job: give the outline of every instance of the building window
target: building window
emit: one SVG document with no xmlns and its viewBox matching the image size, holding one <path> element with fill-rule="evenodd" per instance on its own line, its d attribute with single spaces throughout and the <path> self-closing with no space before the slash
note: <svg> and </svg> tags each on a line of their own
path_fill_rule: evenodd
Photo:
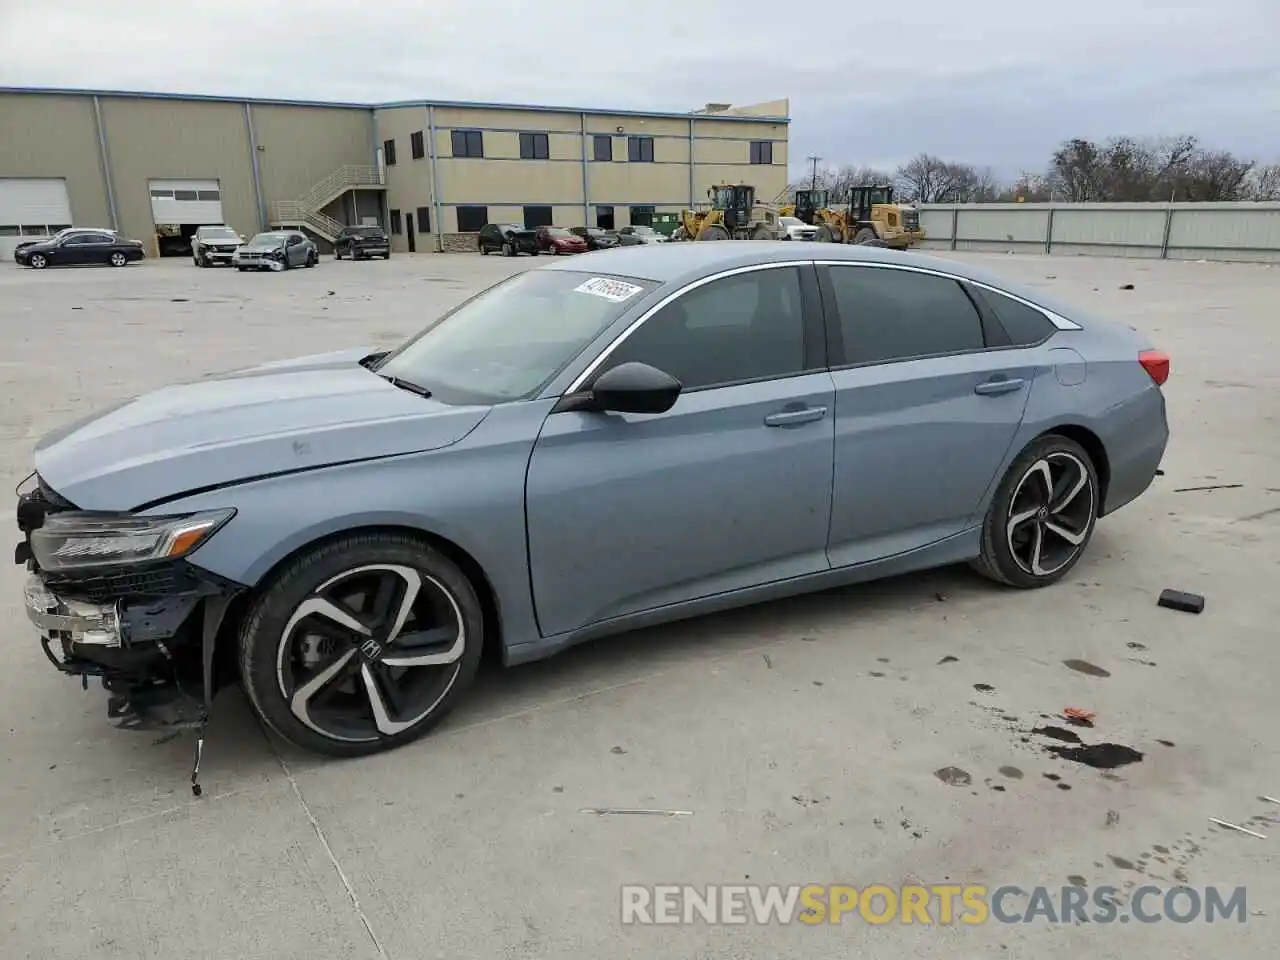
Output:
<svg viewBox="0 0 1280 960">
<path fill-rule="evenodd" d="M 628 136 L 628 162 L 643 162 L 650 163 L 654 162 L 654 137 Z"/>
<path fill-rule="evenodd" d="M 487 206 L 457 206 L 456 211 L 457 223 L 459 232 L 477 232 L 488 223 Z"/>
<path fill-rule="evenodd" d="M 174 189 L 174 199 L 177 201 L 198 201 L 198 191 L 190 190 Z"/>
<path fill-rule="evenodd" d="M 391 166 L 396 165 L 396 151 L 394 138 L 383 141 L 383 146 L 384 162 L 386 166 Z"/>
<path fill-rule="evenodd" d="M 173 198 L 174 190 L 150 189 L 150 196 L 153 198 Z"/>
<path fill-rule="evenodd" d="M 479 158 L 484 158 L 483 132 L 479 130 L 453 130 L 451 133 L 452 157 Z"/>
<path fill-rule="evenodd" d="M 401 235 L 403 231 L 401 210 L 397 209 L 391 209 L 390 214 L 391 232 L 395 235 Z"/>
<path fill-rule="evenodd" d="M 750 163 L 754 165 L 771 165 L 773 162 L 772 147 L 773 145 L 772 141 L 752 141 L 750 144 Z"/>
<path fill-rule="evenodd" d="M 630 224 L 634 226 L 652 226 L 653 219 L 655 212 L 655 207 L 648 205 L 630 206 Z"/>
<path fill-rule="evenodd" d="M 411 150 L 411 155 L 413 159 L 422 159 L 425 155 L 424 135 L 422 131 L 417 131 L 410 134 Z"/>
<path fill-rule="evenodd" d="M 595 135 L 593 138 L 593 160 L 603 162 L 610 162 L 613 158 L 613 138 L 608 135 Z"/>
<path fill-rule="evenodd" d="M 542 160 L 549 159 L 549 138 L 547 133 L 519 133 L 520 155 L 521 159 L 535 159 Z"/>
<path fill-rule="evenodd" d="M 431 232 L 431 227 L 430 208 L 425 206 L 416 208 L 416 224 L 417 232 L 425 234 Z"/>
<path fill-rule="evenodd" d="M 220 201 L 220 190 L 201 190 L 196 192 L 199 201 Z"/>
<path fill-rule="evenodd" d="M 610 230 L 615 229 L 615 219 L 614 206 L 598 206 L 595 208 L 596 216 L 596 226 L 601 229 Z"/>
<path fill-rule="evenodd" d="M 534 229 L 541 226 L 553 226 L 553 208 L 549 205 L 532 205 L 523 207 L 524 226 L 528 229 Z"/>
</svg>

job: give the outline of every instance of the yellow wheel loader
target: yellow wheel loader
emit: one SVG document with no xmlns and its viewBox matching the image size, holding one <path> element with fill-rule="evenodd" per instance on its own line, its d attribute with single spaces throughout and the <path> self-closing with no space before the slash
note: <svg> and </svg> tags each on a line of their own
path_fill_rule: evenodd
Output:
<svg viewBox="0 0 1280 960">
<path fill-rule="evenodd" d="M 894 203 L 892 185 L 864 185 L 851 188 L 847 213 L 846 242 L 857 244 L 876 244 L 898 249 L 906 249 L 920 243 L 926 237 L 919 225 L 919 212 L 914 206 Z"/>
<path fill-rule="evenodd" d="M 795 192 L 794 202 L 782 207 L 778 213 L 782 216 L 793 216 L 805 223 L 818 229 L 817 241 L 839 243 L 848 241 L 848 225 L 843 212 L 829 208 L 828 204 L 829 194 L 828 190 L 808 189 L 800 189 Z"/>
<path fill-rule="evenodd" d="M 708 203 L 697 208 L 682 211 L 679 225 L 672 235 L 671 240 L 694 240 L 703 241 L 737 239 L 767 240 L 780 238 L 782 234 L 777 209 L 768 204 L 755 202 L 755 186 L 740 184 L 719 184 L 708 189 Z"/>
</svg>

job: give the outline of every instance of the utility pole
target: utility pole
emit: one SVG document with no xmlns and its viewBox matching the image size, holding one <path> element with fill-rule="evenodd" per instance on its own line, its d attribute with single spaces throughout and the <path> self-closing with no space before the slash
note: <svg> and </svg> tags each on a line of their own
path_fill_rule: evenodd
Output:
<svg viewBox="0 0 1280 960">
<path fill-rule="evenodd" d="M 815 155 L 811 155 L 805 158 L 812 164 L 811 190 L 816 188 L 816 171 L 818 161 L 822 159 L 821 157 Z"/>
</svg>

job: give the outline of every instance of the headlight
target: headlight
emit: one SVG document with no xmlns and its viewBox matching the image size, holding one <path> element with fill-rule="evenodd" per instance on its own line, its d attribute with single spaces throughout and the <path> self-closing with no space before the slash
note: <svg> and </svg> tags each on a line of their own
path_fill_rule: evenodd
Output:
<svg viewBox="0 0 1280 960">
<path fill-rule="evenodd" d="M 233 516 L 236 511 L 230 509 L 177 516 L 141 516 L 76 512 L 66 512 L 47 516 L 44 525 L 31 533 L 31 549 L 41 569 L 53 570 L 133 564 L 159 560 L 175 560 L 189 553 L 209 538 Z"/>
</svg>

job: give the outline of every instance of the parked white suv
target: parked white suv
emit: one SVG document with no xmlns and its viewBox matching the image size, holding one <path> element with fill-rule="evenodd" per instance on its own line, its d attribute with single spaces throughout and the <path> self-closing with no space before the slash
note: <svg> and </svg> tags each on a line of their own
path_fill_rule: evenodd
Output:
<svg viewBox="0 0 1280 960">
<path fill-rule="evenodd" d="M 812 241 L 817 240 L 819 232 L 817 227 L 806 224 L 798 218 L 790 216 L 779 217 L 779 225 L 785 232 L 782 239 Z"/>
</svg>

